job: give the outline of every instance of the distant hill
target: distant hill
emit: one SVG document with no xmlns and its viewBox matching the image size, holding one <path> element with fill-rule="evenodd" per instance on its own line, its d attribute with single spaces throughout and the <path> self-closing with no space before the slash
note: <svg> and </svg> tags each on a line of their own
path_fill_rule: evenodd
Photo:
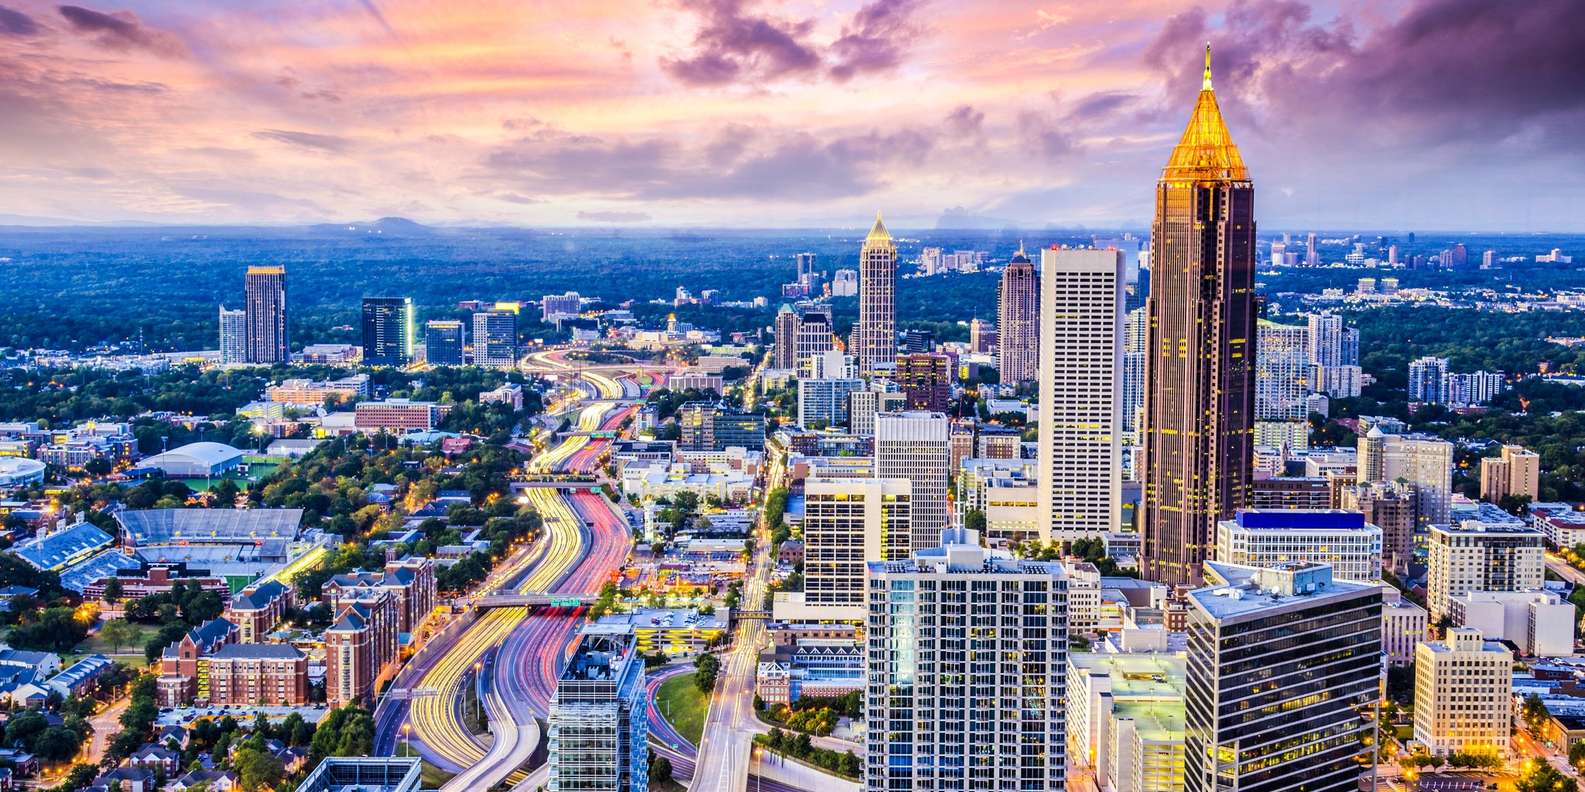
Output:
<svg viewBox="0 0 1585 792">
<path fill-rule="evenodd" d="M 398 217 L 383 217 L 372 221 L 341 224 L 327 223 L 313 225 L 309 227 L 313 231 L 327 233 L 343 233 L 377 234 L 385 236 L 402 237 L 429 236 L 438 233 L 436 229 L 406 218 Z"/>
</svg>

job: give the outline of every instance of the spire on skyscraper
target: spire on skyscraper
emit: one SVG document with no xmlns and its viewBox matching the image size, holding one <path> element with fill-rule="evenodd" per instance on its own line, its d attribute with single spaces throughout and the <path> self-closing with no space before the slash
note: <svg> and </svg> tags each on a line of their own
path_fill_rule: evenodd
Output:
<svg viewBox="0 0 1585 792">
<path fill-rule="evenodd" d="M 1241 181 L 1249 179 L 1248 171 L 1236 146 L 1232 141 L 1212 88 L 1209 44 L 1207 44 L 1204 77 L 1200 94 L 1186 129 L 1163 170 L 1162 178 L 1166 181 L 1187 182 L 1224 179 Z"/>
<path fill-rule="evenodd" d="M 882 220 L 881 211 L 877 210 L 875 221 L 873 226 L 865 240 L 867 241 L 890 241 L 890 235 Z"/>
</svg>

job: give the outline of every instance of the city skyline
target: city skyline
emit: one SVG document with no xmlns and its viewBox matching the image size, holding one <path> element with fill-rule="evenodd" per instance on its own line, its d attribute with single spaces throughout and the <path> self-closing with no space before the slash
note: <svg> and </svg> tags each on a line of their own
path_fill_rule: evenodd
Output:
<svg viewBox="0 0 1585 792">
<path fill-rule="evenodd" d="M 223 7 L 142 3 L 86 7 L 7 1 L 0 16 L 2 151 L 21 166 L 0 179 L 0 219 L 51 218 L 91 222 L 296 223 L 401 215 L 441 224 L 845 226 L 883 205 L 897 227 L 1031 226 L 1140 227 L 1148 215 L 1155 153 L 1174 136 L 1174 100 L 1197 74 L 1196 47 L 1209 39 L 1230 82 L 1224 102 L 1251 164 L 1266 180 L 1264 227 L 1582 230 L 1571 207 L 1585 189 L 1564 179 L 1580 155 L 1568 132 L 1583 100 L 1569 76 L 1579 48 L 1565 1 L 1528 4 L 1517 13 L 1449 0 L 1408 0 L 1384 8 L 1362 4 L 1236 3 L 1185 8 L 1147 2 L 1105 8 L 1002 4 L 992 13 L 970 4 L 897 0 L 814 5 L 731 2 L 611 5 L 559 11 L 556 27 L 519 23 L 501 6 L 442 13 L 399 2 Z"/>
</svg>

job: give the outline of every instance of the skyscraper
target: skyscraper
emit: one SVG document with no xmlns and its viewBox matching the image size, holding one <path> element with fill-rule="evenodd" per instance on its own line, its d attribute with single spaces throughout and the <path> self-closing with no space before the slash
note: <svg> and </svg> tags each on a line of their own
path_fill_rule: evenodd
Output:
<svg viewBox="0 0 1585 792">
<path fill-rule="evenodd" d="M 1021 246 L 1004 271 L 1000 282 L 998 306 L 998 324 L 997 367 L 1001 383 L 1017 386 L 1036 381 L 1040 342 L 1041 293 L 1034 267 Z"/>
<path fill-rule="evenodd" d="M 1212 792 L 1235 789 L 1244 792 L 1356 792 L 1372 750 L 1366 738 L 1376 730 L 1371 710 L 1378 698 L 1381 672 L 1382 592 L 1379 584 L 1334 580 L 1329 565 L 1309 563 L 1263 568 L 1213 562 L 1207 565 L 1220 585 L 1195 590 L 1189 595 L 1185 765 L 1184 788 L 1188 792 Z"/>
<path fill-rule="evenodd" d="M 936 353 L 900 354 L 896 359 L 896 369 L 895 380 L 906 396 L 909 409 L 945 412 L 949 409 L 951 398 L 951 376 L 950 357 Z"/>
<path fill-rule="evenodd" d="M 828 304 L 825 310 L 805 310 L 798 316 L 798 329 L 795 342 L 795 368 L 802 370 L 807 365 L 809 357 L 823 354 L 834 349 L 834 337 Z"/>
<path fill-rule="evenodd" d="M 862 372 L 867 374 L 890 367 L 894 360 L 896 351 L 895 302 L 897 251 L 878 211 L 874 224 L 862 246 L 860 254 L 859 319 L 854 331 L 853 353 L 859 362 Z"/>
<path fill-rule="evenodd" d="M 1042 251 L 1040 286 L 1038 483 L 1041 519 L 1048 521 L 1050 539 L 1065 541 L 1097 537 L 1119 529 L 1121 489 L 1121 417 L 1122 309 L 1126 259 L 1122 250 L 1050 249 Z"/>
<path fill-rule="evenodd" d="M 219 340 L 220 362 L 224 364 L 237 364 L 246 362 L 247 353 L 246 340 L 247 325 L 246 318 L 248 313 L 244 310 L 229 310 L 222 304 L 219 308 Z"/>
<path fill-rule="evenodd" d="M 1313 232 L 1307 233 L 1306 252 L 1306 264 L 1313 267 L 1318 265 L 1319 261 L 1317 246 L 1317 235 Z"/>
<path fill-rule="evenodd" d="M 778 311 L 774 321 L 774 344 L 772 360 L 772 368 L 790 370 L 796 369 L 798 364 L 797 348 L 799 317 L 789 305 L 783 305 Z"/>
<path fill-rule="evenodd" d="M 504 311 L 483 311 L 472 314 L 473 361 L 475 365 L 492 368 L 514 368 L 517 362 L 516 347 L 516 314 Z"/>
<path fill-rule="evenodd" d="M 907 560 L 869 563 L 865 655 L 867 674 L 865 701 L 867 745 L 863 789 L 933 792 L 972 790 L 1058 792 L 1066 788 L 1066 710 L 1067 582 L 1059 562 L 1020 561 L 979 547 L 975 532 L 958 530 Z"/>
<path fill-rule="evenodd" d="M 896 413 L 880 413 L 875 416 L 874 477 L 878 479 L 895 478 L 911 481 L 911 525 L 912 543 L 901 554 L 936 546 L 948 522 L 947 494 L 950 476 L 949 422 L 944 414 L 930 412 L 911 411 Z"/>
<path fill-rule="evenodd" d="M 1147 302 L 1148 324 L 1141 516 L 1144 570 L 1148 578 L 1171 583 L 1197 582 L 1217 521 L 1229 518 L 1248 502 L 1253 450 L 1255 304 L 1254 300 L 1255 238 L 1253 182 L 1221 116 L 1212 87 L 1208 48 L 1203 83 L 1193 114 L 1158 181 L 1151 247 L 1153 281 Z"/>
<path fill-rule="evenodd" d="M 411 360 L 416 332 L 413 306 L 411 298 L 364 298 L 362 305 L 362 359 L 365 365 L 404 365 Z"/>
<path fill-rule="evenodd" d="M 456 320 L 431 320 L 425 324 L 425 360 L 431 365 L 462 365 L 464 361 L 463 351 L 464 343 L 464 324 Z"/>
<path fill-rule="evenodd" d="M 286 274 L 284 266 L 260 266 L 248 267 L 245 277 L 245 311 L 246 317 L 245 362 L 266 364 L 289 362 L 289 350 L 286 296 Z"/>
</svg>

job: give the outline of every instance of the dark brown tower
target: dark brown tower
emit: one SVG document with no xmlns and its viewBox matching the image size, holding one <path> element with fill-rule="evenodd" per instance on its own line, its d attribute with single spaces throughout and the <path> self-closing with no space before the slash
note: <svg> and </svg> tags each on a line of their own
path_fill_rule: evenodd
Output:
<svg viewBox="0 0 1585 792">
<path fill-rule="evenodd" d="M 1142 527 L 1144 532 L 1144 571 L 1147 578 L 1168 583 L 1203 584 L 1202 564 L 1214 539 L 1215 523 L 1247 505 L 1251 478 L 1254 404 L 1254 346 L 1256 322 L 1254 295 L 1255 233 L 1252 181 L 1222 118 L 1211 84 L 1210 53 L 1207 47 L 1203 87 L 1187 127 L 1158 180 L 1152 235 L 1152 288 L 1146 306 L 1148 321 L 1144 402 Z"/>
</svg>

